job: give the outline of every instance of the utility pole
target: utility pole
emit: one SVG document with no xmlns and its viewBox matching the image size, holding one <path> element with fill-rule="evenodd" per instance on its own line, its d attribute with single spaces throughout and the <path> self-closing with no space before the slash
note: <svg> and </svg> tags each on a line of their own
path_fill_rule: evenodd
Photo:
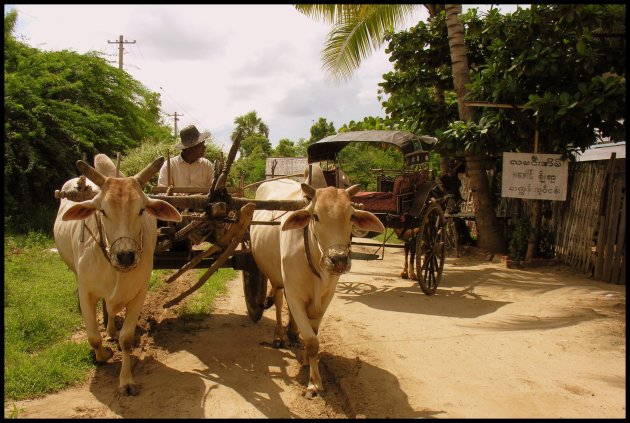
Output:
<svg viewBox="0 0 630 423">
<path fill-rule="evenodd" d="M 124 47 L 123 49 L 123 44 L 128 44 L 126 43 L 133 44 L 137 42 L 135 40 L 131 42 L 129 41 L 123 41 L 123 35 L 119 35 L 119 41 L 109 41 L 108 39 L 108 43 L 113 44 L 119 44 L 119 69 L 123 71 L 123 53 Z"/>
<path fill-rule="evenodd" d="M 178 116 L 180 117 L 184 115 L 180 114 L 178 115 L 177 111 L 176 113 L 175 111 L 173 115 L 168 115 L 167 113 L 167 116 L 172 117 L 174 117 L 174 139 L 177 139 L 177 128 Z"/>
</svg>

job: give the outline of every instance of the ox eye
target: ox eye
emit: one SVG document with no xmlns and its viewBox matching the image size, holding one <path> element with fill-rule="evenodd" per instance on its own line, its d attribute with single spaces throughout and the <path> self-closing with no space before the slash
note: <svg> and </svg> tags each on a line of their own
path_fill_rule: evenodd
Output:
<svg viewBox="0 0 630 423">
<path fill-rule="evenodd" d="M 100 211 L 104 217 L 108 217 L 107 216 L 105 212 L 102 208 Z"/>
<path fill-rule="evenodd" d="M 318 222 L 319 220 L 318 215 L 314 214 L 313 215 L 313 219 Z"/>
<path fill-rule="evenodd" d="M 139 214 L 140 216 L 144 213 L 145 209 L 143 208 L 144 209 L 140 209 Z"/>
</svg>

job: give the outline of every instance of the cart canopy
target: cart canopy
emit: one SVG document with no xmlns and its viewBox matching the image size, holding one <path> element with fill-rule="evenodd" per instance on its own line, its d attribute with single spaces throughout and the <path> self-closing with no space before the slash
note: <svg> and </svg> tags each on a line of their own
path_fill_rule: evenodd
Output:
<svg viewBox="0 0 630 423">
<path fill-rule="evenodd" d="M 308 164 L 325 160 L 334 160 L 339 152 L 350 142 L 386 143 L 392 145 L 401 150 L 402 154 L 405 156 L 418 151 L 428 151 L 437 141 L 435 137 L 417 135 L 406 131 L 382 130 L 370 130 L 366 131 L 351 131 L 329 136 L 308 146 Z"/>
</svg>

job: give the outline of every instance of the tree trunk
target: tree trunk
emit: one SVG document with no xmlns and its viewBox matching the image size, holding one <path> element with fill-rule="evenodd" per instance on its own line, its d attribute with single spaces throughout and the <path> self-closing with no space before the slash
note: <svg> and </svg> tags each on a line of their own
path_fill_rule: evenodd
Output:
<svg viewBox="0 0 630 423">
<path fill-rule="evenodd" d="M 493 195 L 490 190 L 483 158 L 471 153 L 466 155 L 467 173 L 470 178 L 471 187 L 475 212 L 478 237 L 477 245 L 481 248 L 497 253 L 506 253 L 506 243 L 494 210 L 494 202 Z M 470 82 L 469 73 L 469 68 L 465 49 L 463 24 L 458 17 L 461 12 L 461 4 L 447 4 L 445 8 L 447 17 L 447 25 L 454 86 L 457 96 L 459 116 L 462 121 L 471 121 L 473 117 L 472 109 L 464 104 L 467 91 L 465 85 Z"/>
</svg>

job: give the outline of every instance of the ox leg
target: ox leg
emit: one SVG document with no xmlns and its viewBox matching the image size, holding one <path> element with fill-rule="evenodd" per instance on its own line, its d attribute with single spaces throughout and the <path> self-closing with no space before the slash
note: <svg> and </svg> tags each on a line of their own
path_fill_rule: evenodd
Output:
<svg viewBox="0 0 630 423">
<path fill-rule="evenodd" d="M 299 342 L 299 330 L 290 309 L 289 310 L 289 319 L 287 329 L 287 336 L 290 343 L 294 344 L 298 344 Z"/>
<path fill-rule="evenodd" d="M 131 354 L 133 347 L 134 338 L 137 321 L 142 309 L 146 293 L 146 288 L 127 304 L 125 319 L 119 335 L 119 342 L 122 352 L 122 363 L 119 378 L 119 393 L 122 395 L 138 395 L 140 391 L 140 387 L 135 382 L 132 375 L 131 366 Z"/>
<path fill-rule="evenodd" d="M 273 296 L 274 295 L 275 310 L 276 318 L 276 325 L 274 335 L 274 339 L 272 344 L 274 348 L 279 348 L 287 345 L 287 338 L 284 329 L 282 321 L 282 316 L 283 298 L 284 294 L 283 289 L 278 289 L 274 288 Z"/>
<path fill-rule="evenodd" d="M 293 314 L 295 321 L 304 341 L 304 352 L 302 366 L 309 364 L 310 370 L 309 383 L 304 395 L 307 399 L 311 399 L 317 396 L 318 392 L 323 392 L 323 387 L 318 367 L 318 360 L 319 344 L 317 336 L 311 325 L 311 322 L 306 313 L 306 305 L 297 303 L 290 300 L 290 296 L 287 296 L 287 302 Z"/>
<path fill-rule="evenodd" d="M 103 315 L 104 323 L 106 326 L 106 330 L 109 340 L 114 340 L 118 338 L 118 334 L 115 325 L 115 314 L 107 312 L 107 305 L 105 299 L 102 300 Z"/>
<path fill-rule="evenodd" d="M 80 306 L 89 343 L 95 354 L 94 360 L 98 363 L 102 363 L 113 357 L 113 351 L 108 347 L 103 347 L 103 341 L 100 333 L 96 316 L 96 307 L 98 298 L 79 288 L 79 296 Z"/>
</svg>

